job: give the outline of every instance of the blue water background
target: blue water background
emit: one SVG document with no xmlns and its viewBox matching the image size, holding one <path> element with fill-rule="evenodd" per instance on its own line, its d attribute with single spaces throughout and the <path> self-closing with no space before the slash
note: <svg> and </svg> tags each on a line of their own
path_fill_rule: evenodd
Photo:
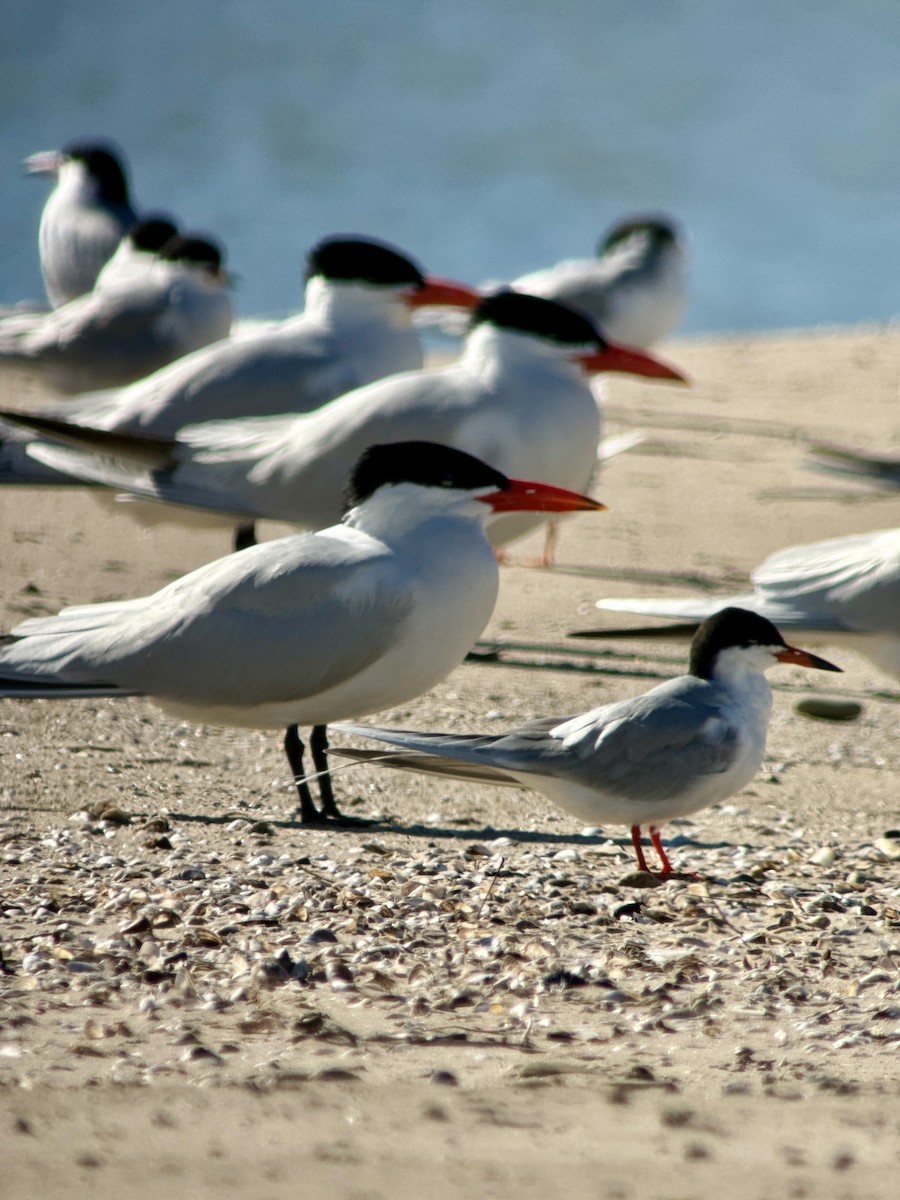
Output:
<svg viewBox="0 0 900 1200">
<path fill-rule="evenodd" d="M 22 157 L 85 135 L 113 137 L 128 153 L 138 206 L 170 209 L 186 225 L 206 228 L 223 238 L 241 282 L 237 303 L 243 314 L 282 314 L 299 306 L 302 254 L 322 234 L 343 230 L 380 234 L 410 251 L 430 270 L 474 281 L 501 278 L 591 251 L 601 231 L 622 213 L 651 208 L 671 212 L 687 226 L 693 244 L 693 297 L 685 331 L 752 330 L 890 319 L 900 310 L 900 6 L 896 0 L 543 0 L 30 0 L 5 7 L 0 38 L 0 303 L 41 295 L 35 232 L 47 184 L 20 174 Z"/>
</svg>

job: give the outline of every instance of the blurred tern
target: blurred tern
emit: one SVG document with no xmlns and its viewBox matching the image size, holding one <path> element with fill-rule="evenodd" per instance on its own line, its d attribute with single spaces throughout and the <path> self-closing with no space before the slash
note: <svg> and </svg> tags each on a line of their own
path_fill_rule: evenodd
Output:
<svg viewBox="0 0 900 1200">
<path fill-rule="evenodd" d="M 549 301 L 508 291 L 483 300 L 473 315 L 473 326 L 457 363 L 393 376 L 347 394 L 314 413 L 257 420 L 214 422 L 182 429 L 176 439 L 129 438 L 116 431 L 111 437 L 33 415 L 20 419 L 32 429 L 82 448 L 33 443 L 28 452 L 47 466 L 145 498 L 232 516 L 247 522 L 266 517 L 314 529 L 329 526 L 340 514 L 342 481 L 367 444 L 412 439 L 435 440 L 497 463 L 504 472 L 583 491 L 589 484 L 600 438 L 600 414 L 588 383 L 590 373 L 619 370 L 652 378 L 680 380 L 678 372 L 644 353 L 606 341 L 593 324 L 580 314 Z M 539 515 L 502 515 L 488 525 L 494 546 L 521 536 L 543 522 Z"/>
<path fill-rule="evenodd" d="M 39 227 L 39 245 L 41 269 L 48 297 L 54 308 L 92 291 L 99 272 L 138 217 L 130 201 L 127 179 L 120 152 L 108 143 L 79 141 L 71 143 L 59 151 L 43 152 L 29 156 L 24 165 L 29 173 L 50 175 L 57 181 L 44 206 Z"/>
<path fill-rule="evenodd" d="M 675 223 L 666 217 L 634 215 L 616 224 L 601 241 L 596 259 L 569 260 L 519 277 L 510 285 L 515 289 L 570 305 L 587 313 L 610 337 L 637 347 L 648 348 L 666 339 L 682 318 L 687 302 L 687 249 L 684 237 Z"/>
<path fill-rule="evenodd" d="M 671 637 L 689 635 L 696 624 L 725 603 L 745 606 L 777 623 L 780 627 L 819 641 L 851 647 L 870 659 L 880 669 L 900 680 L 900 528 L 847 536 L 783 549 L 770 556 L 752 572 L 753 593 L 728 598 L 656 599 L 602 599 L 596 605 L 603 610 L 673 618 L 690 623 L 674 627 L 581 631 L 573 636 L 607 638 Z"/>
<path fill-rule="evenodd" d="M 133 271 L 47 313 L 10 317 L 0 323 L 0 364 L 33 371 L 61 392 L 78 392 L 126 385 L 195 350 L 228 336 L 232 317 L 232 306 L 220 249 L 203 236 L 187 234 L 170 237 L 143 275 L 135 276 Z"/>
<path fill-rule="evenodd" d="M 107 288 L 118 288 L 126 284 L 145 279 L 156 261 L 159 253 L 166 244 L 178 234 L 178 229 L 170 217 L 161 213 L 147 215 L 137 220 L 120 242 L 115 252 L 98 274 L 93 290 L 98 291 Z"/>
<path fill-rule="evenodd" d="M 333 753 L 374 764 L 480 782 L 529 787 L 590 824 L 621 823 L 629 826 L 640 870 L 648 870 L 641 843 L 641 827 L 646 825 L 666 876 L 673 870 L 659 838 L 658 825 L 728 799 L 750 783 L 763 761 L 772 698 L 764 672 L 778 662 L 831 671 L 841 670 L 825 660 L 786 644 L 775 625 L 751 612 L 731 607 L 711 617 L 701 625 L 692 642 L 688 672 L 636 697 L 605 705 L 570 719 L 550 718 L 531 721 L 506 733 L 478 736 L 391 730 L 340 722 L 334 727 L 399 747 L 399 754 L 337 749 Z"/>
<path fill-rule="evenodd" d="M 271 541 L 201 567 L 148 597 L 68 608 L 55 616 L 26 620 L 0 650 L 0 698 L 39 698 L 147 695 L 168 711 L 197 721 L 253 728 L 287 727 L 285 747 L 298 788 L 302 821 L 340 818 L 327 776 L 327 722 L 371 713 L 410 700 L 435 685 L 460 663 L 492 615 L 498 586 L 498 566 L 483 530 L 488 512 L 602 510 L 600 503 L 547 485 L 513 480 L 471 456 L 443 446 L 414 442 L 369 447 L 351 473 L 343 522 L 327 530 Z M 322 771 L 322 812 L 316 810 L 303 777 L 303 748 L 296 725 L 315 725 L 311 746 L 317 771 Z"/>
<path fill-rule="evenodd" d="M 387 375 L 423 365 L 421 343 L 410 322 L 410 311 L 422 302 L 473 306 L 479 297 L 461 284 L 424 275 L 420 268 L 400 251 L 372 239 L 336 235 L 323 239 L 309 253 L 306 266 L 306 300 L 304 312 L 250 335 L 209 346 L 115 394 L 95 398 L 87 397 L 54 411 L 80 423 L 108 430 L 139 432 L 171 438 L 185 425 L 208 421 L 312 411 L 347 391 Z"/>
<path fill-rule="evenodd" d="M 688 278 L 688 252 L 686 240 L 678 225 L 667 217 L 635 215 L 618 222 L 600 241 L 596 258 L 568 260 L 521 276 L 507 284 L 489 280 L 479 286 L 484 296 L 504 286 L 571 306 L 588 315 L 610 338 L 646 350 L 668 337 L 681 320 L 687 304 Z M 424 310 L 415 319 L 421 327 L 437 326 L 448 336 L 462 336 L 466 325 L 456 314 Z"/>
</svg>

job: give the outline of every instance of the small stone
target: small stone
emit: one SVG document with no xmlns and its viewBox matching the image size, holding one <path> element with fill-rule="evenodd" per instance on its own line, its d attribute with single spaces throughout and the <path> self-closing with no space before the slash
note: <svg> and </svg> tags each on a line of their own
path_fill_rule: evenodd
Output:
<svg viewBox="0 0 900 1200">
<path fill-rule="evenodd" d="M 452 1072 L 448 1070 L 436 1069 L 429 1075 L 429 1082 L 436 1085 L 443 1086 L 459 1086 L 459 1081 L 457 1076 Z"/>
<path fill-rule="evenodd" d="M 214 1051 L 202 1045 L 192 1045 L 181 1057 L 186 1061 L 203 1061 L 208 1062 L 214 1065 L 222 1065 L 224 1061 L 221 1056 Z"/>
<path fill-rule="evenodd" d="M 643 888 L 655 888 L 661 886 L 664 881 L 661 877 L 656 875 L 649 871 L 645 871 L 637 870 L 624 876 L 618 881 L 620 886 L 626 887 Z"/>
<path fill-rule="evenodd" d="M 836 855 L 833 849 L 827 846 L 817 849 L 810 857 L 810 863 L 824 867 L 830 867 L 836 862 Z"/>
<path fill-rule="evenodd" d="M 312 944 L 331 943 L 338 943 L 338 938 L 331 928 L 323 927 L 314 930 L 307 936 L 306 941 Z"/>
<path fill-rule="evenodd" d="M 856 701 L 817 696 L 801 699 L 794 706 L 796 713 L 816 719 L 847 722 L 858 719 L 862 713 L 863 705 Z"/>
<path fill-rule="evenodd" d="M 176 878 L 185 881 L 198 881 L 206 879 L 206 873 L 200 866 L 187 866 L 178 872 Z"/>
</svg>

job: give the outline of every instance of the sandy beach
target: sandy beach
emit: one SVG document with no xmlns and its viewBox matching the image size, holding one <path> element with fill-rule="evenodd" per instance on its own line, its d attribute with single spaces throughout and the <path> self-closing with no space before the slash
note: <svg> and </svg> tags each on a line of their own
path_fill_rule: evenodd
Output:
<svg viewBox="0 0 900 1200">
<path fill-rule="evenodd" d="M 15 1199 L 327 1195 L 332 1200 L 584 1197 L 591 1200 L 772 1200 L 893 1200 L 900 1166 L 900 839 L 885 836 L 900 827 L 900 684 L 848 649 L 824 643 L 814 648 L 845 669 L 829 677 L 791 667 L 769 673 L 776 700 L 764 767 L 752 785 L 731 801 L 665 827 L 662 837 L 686 877 L 637 888 L 627 829 L 591 831 L 538 796 L 355 766 L 335 776 L 342 808 L 377 821 L 367 830 L 306 830 L 291 820 L 294 797 L 278 735 L 178 723 L 142 700 L 0 703 L 0 1125 L 6 1195 Z M 803 450 L 816 439 L 900 452 L 900 331 L 891 326 L 673 342 L 664 352 L 692 377 L 690 389 L 610 380 L 605 410 L 608 435 L 643 430 L 643 443 L 605 466 L 592 490 L 610 509 L 565 523 L 554 570 L 503 567 L 500 600 L 485 638 L 500 646 L 497 659 L 465 664 L 430 694 L 377 720 L 420 729 L 494 730 L 537 715 L 570 714 L 641 691 L 684 668 L 684 645 L 566 642 L 567 631 L 630 619 L 596 612 L 597 598 L 742 589 L 751 568 L 780 546 L 897 525 L 900 498 L 807 471 Z M 71 603 L 140 595 L 229 550 L 223 530 L 142 529 L 93 492 L 0 488 L 5 548 L 0 629 Z M 862 717 L 848 724 L 811 719 L 794 706 L 812 693 L 861 701 Z M 7 384 L 4 404 L 38 405 L 36 393 Z M 535 537 L 513 549 L 523 559 L 540 549 Z"/>
</svg>

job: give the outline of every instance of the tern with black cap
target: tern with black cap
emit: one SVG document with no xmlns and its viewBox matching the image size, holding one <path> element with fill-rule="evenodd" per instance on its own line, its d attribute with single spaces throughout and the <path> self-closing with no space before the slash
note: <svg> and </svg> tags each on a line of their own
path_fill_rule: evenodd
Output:
<svg viewBox="0 0 900 1200">
<path fill-rule="evenodd" d="M 98 275 L 138 217 L 131 201 L 125 165 L 121 151 L 109 142 L 77 140 L 56 151 L 40 152 L 27 158 L 24 165 L 27 173 L 50 175 L 56 182 L 43 208 L 38 235 L 41 269 L 48 297 L 54 308 L 92 291 Z"/>
<path fill-rule="evenodd" d="M 658 826 L 676 817 L 685 816 L 735 795 L 752 780 L 763 760 L 772 696 L 764 672 L 778 662 L 829 671 L 841 670 L 828 661 L 787 644 L 773 623 L 746 610 L 730 607 L 705 620 L 692 641 L 688 672 L 633 698 L 598 707 L 575 717 L 536 719 L 505 733 L 480 736 L 385 729 L 340 722 L 336 728 L 398 747 L 392 754 L 342 748 L 334 753 L 378 765 L 481 782 L 531 788 L 591 825 L 611 823 L 629 825 L 640 870 L 648 870 L 641 843 L 641 828 L 647 828 L 666 875 L 673 871 L 660 839 Z"/>
<path fill-rule="evenodd" d="M 202 347 L 228 336 L 233 312 L 221 248 L 204 235 L 188 233 L 171 237 L 155 253 L 148 268 L 142 273 L 129 272 L 49 312 L 10 317 L 0 323 L 0 364 L 30 371 L 61 392 L 79 392 L 127 385 Z"/>
<path fill-rule="evenodd" d="M 66 445 L 33 444 L 29 452 L 47 466 L 145 498 L 251 521 L 265 517 L 310 528 L 325 528 L 340 516 L 343 481 L 361 452 L 370 444 L 411 439 L 433 440 L 473 454 L 511 475 L 541 480 L 578 491 L 587 489 L 596 461 L 602 420 L 588 381 L 597 372 L 619 370 L 650 378 L 680 381 L 680 373 L 646 353 L 607 341 L 586 317 L 553 302 L 506 290 L 482 301 L 473 313 L 473 326 L 457 363 L 399 374 L 350 392 L 312 414 L 212 423 L 184 428 L 175 439 L 95 438 L 81 428 L 67 429 L 36 416 L 27 424 L 48 438 L 66 440 Z M 487 526 L 492 544 L 501 545 L 538 527 L 545 518 L 525 512 L 497 515 Z M 147 505 L 134 515 L 153 519 Z"/>
<path fill-rule="evenodd" d="M 675 221 L 661 214 L 633 214 L 617 222 L 602 239 L 595 258 L 566 260 L 519 277 L 510 285 L 517 290 L 568 304 L 587 313 L 610 337 L 644 349 L 655 345 L 670 335 L 683 316 L 687 303 L 688 254 L 685 236 Z"/>
<path fill-rule="evenodd" d="M 498 587 L 498 566 L 483 529 L 490 511 L 601 511 L 600 503 L 553 486 L 512 479 L 469 454 L 433 443 L 411 442 L 372 446 L 361 455 L 349 478 L 344 519 L 332 528 L 267 542 L 203 566 L 148 597 L 68 608 L 57 615 L 24 621 L 0 650 L 0 697 L 20 699 L 147 695 L 169 712 L 201 722 L 255 728 L 286 728 L 285 747 L 298 787 L 301 817 L 306 822 L 340 818 L 327 774 L 325 725 L 335 720 L 359 717 L 411 699 L 435 685 L 463 660 L 492 615 Z M 303 777 L 303 748 L 296 726 L 314 725 L 311 747 L 320 782 L 322 809 L 317 811 Z"/>
</svg>

